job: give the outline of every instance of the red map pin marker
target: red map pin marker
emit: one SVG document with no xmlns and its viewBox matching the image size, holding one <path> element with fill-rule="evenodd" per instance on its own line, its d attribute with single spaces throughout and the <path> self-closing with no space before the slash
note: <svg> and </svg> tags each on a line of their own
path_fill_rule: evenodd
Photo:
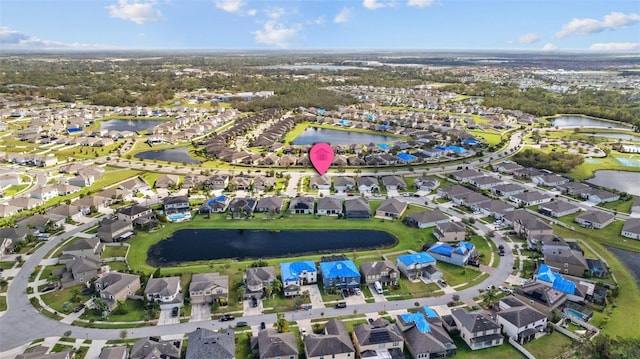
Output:
<svg viewBox="0 0 640 359">
<path fill-rule="evenodd" d="M 334 158 L 334 152 L 332 148 L 329 144 L 325 143 L 317 143 L 310 149 L 309 155 L 311 162 L 319 174 L 322 175 L 326 172 L 331 165 Z"/>
</svg>

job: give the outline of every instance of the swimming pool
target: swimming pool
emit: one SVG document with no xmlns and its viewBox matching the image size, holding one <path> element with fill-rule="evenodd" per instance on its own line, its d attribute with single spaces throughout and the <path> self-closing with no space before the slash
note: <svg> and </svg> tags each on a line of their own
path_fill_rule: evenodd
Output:
<svg viewBox="0 0 640 359">
<path fill-rule="evenodd" d="M 172 222 L 178 222 L 187 221 L 191 219 L 191 214 L 189 213 L 175 213 L 177 214 L 172 214 L 167 216 L 167 219 Z"/>
<path fill-rule="evenodd" d="M 564 311 L 567 314 L 571 316 L 579 319 L 583 321 L 587 321 L 588 319 L 588 317 L 584 314 L 580 312 L 573 309 L 567 308 L 565 308 Z"/>
</svg>

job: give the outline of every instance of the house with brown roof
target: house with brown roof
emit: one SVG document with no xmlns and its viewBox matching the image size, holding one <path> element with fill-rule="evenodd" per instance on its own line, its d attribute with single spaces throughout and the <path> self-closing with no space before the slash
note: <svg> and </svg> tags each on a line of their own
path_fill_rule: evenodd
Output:
<svg viewBox="0 0 640 359">
<path fill-rule="evenodd" d="M 279 213 L 283 210 L 284 201 L 281 197 L 273 196 L 264 197 L 259 200 L 258 201 L 255 208 L 255 212 L 268 212 Z"/>
<path fill-rule="evenodd" d="M 364 262 L 359 265 L 361 276 L 365 284 L 373 284 L 376 282 L 380 282 L 382 286 L 396 285 L 400 276 L 400 273 L 396 265 L 391 260 L 383 260 L 385 261 Z"/>
<path fill-rule="evenodd" d="M 415 359 L 428 358 L 453 357 L 457 352 L 457 347 L 454 342 L 445 329 L 443 321 L 431 307 L 420 307 L 417 312 L 401 314 L 397 316 L 396 326 L 401 333 L 404 340 L 405 348 L 411 358 Z"/>
<path fill-rule="evenodd" d="M 247 269 L 244 276 L 244 281 L 247 293 L 258 298 L 261 298 L 264 288 L 272 285 L 276 277 L 276 272 L 274 267 L 268 266 L 270 267 L 252 267 Z"/>
<path fill-rule="evenodd" d="M 475 350 L 502 345 L 504 338 L 501 333 L 501 326 L 489 317 L 478 312 L 467 312 L 465 309 L 455 308 L 450 312 L 460 333 L 460 336 L 471 349 Z"/>
<path fill-rule="evenodd" d="M 317 206 L 317 215 L 337 216 L 342 214 L 343 210 L 342 199 L 337 197 L 331 197 L 322 197 L 318 199 Z"/>
<path fill-rule="evenodd" d="M 460 241 L 465 239 L 466 232 L 466 228 L 464 224 L 460 222 L 446 222 L 442 223 L 437 223 L 434 231 L 433 232 L 434 237 L 439 241 L 446 242 L 455 242 Z"/>
<path fill-rule="evenodd" d="M 166 188 L 178 186 L 180 182 L 180 176 L 171 174 L 164 174 L 162 175 L 156 179 L 154 186 L 156 188 Z"/>
<path fill-rule="evenodd" d="M 113 220 L 108 218 L 104 218 L 100 223 L 97 234 L 97 237 L 101 240 L 105 242 L 112 242 L 121 241 L 126 239 L 130 236 L 134 234 L 133 229 L 132 223 L 120 220 Z"/>
<path fill-rule="evenodd" d="M 313 214 L 315 210 L 315 198 L 308 196 L 299 196 L 291 199 L 289 205 L 289 210 L 288 208 L 289 213 L 294 214 Z"/>
<path fill-rule="evenodd" d="M 406 188 L 406 184 L 404 180 L 401 176 L 395 175 L 391 175 L 387 176 L 382 176 L 381 179 L 382 184 L 384 185 L 387 190 L 405 190 Z"/>
<path fill-rule="evenodd" d="M 156 338 L 150 337 L 141 339 L 135 342 L 131 348 L 130 359 L 181 359 L 181 348 L 182 340 L 160 340 Z"/>
<path fill-rule="evenodd" d="M 66 262 L 65 267 L 61 273 L 60 280 L 63 287 L 69 287 L 80 284 L 88 285 L 90 281 L 98 277 L 102 263 L 100 259 L 94 256 L 87 256 L 83 257 L 74 257 L 70 260 Z"/>
<path fill-rule="evenodd" d="M 449 217 L 438 209 L 433 210 L 421 212 L 416 213 L 406 216 L 404 220 L 406 224 L 417 227 L 422 229 L 427 228 L 433 227 L 441 223 L 446 223 L 451 221 Z"/>
<path fill-rule="evenodd" d="M 229 291 L 228 287 L 229 283 L 229 275 L 221 275 L 218 273 L 200 273 L 198 274 L 193 274 L 189 288 L 190 299 L 192 304 L 220 302 L 226 303 L 228 300 Z"/>
<path fill-rule="evenodd" d="M 330 357 L 335 358 L 355 358 L 355 349 L 345 325 L 341 320 L 332 319 L 325 323 L 324 334 L 318 334 L 310 333 L 303 338 L 306 356 L 309 359 L 322 359 Z"/>
</svg>

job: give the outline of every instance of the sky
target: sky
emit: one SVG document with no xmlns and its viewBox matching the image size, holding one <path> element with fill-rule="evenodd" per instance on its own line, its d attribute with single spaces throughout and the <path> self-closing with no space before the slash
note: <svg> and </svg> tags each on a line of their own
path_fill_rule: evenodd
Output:
<svg viewBox="0 0 640 359">
<path fill-rule="evenodd" d="M 200 49 L 205 50 L 269 50 L 280 49 L 303 50 L 331 49 L 340 50 L 459 50 L 612 51 L 640 52 L 640 2 L 636 0 L 288 0 L 34 0 L 0 0 L 0 51 L 17 49 L 126 50 Z"/>
</svg>

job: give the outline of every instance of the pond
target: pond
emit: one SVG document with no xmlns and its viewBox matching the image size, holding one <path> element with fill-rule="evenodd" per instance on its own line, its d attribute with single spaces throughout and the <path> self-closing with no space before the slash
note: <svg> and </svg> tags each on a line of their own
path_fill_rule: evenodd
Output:
<svg viewBox="0 0 640 359">
<path fill-rule="evenodd" d="M 186 147 L 179 147 L 181 148 L 176 148 L 153 151 L 147 151 L 138 153 L 133 157 L 138 158 L 153 160 L 191 164 L 200 164 L 200 161 L 193 158 L 188 154 Z"/>
<path fill-rule="evenodd" d="M 640 266 L 637 264 L 640 263 L 640 253 L 630 251 L 612 247 L 608 246 L 604 247 L 615 256 L 619 260 L 620 260 L 630 273 L 631 273 L 640 288 Z"/>
<path fill-rule="evenodd" d="M 391 247 L 397 243 L 397 239 L 387 232 L 370 230 L 257 230 L 183 229 L 173 233 L 172 237 L 161 241 L 151 247 L 148 252 L 147 263 L 156 267 L 174 266 L 185 262 L 234 258 L 239 260 L 265 258 L 291 257 L 322 253 L 351 252 L 355 250 L 363 250 L 387 247 Z"/>
<path fill-rule="evenodd" d="M 614 122 L 598 119 L 579 116 L 561 116 L 551 120 L 552 126 L 554 127 L 563 128 L 584 127 L 591 128 L 589 127 L 598 128 L 609 128 L 631 130 L 630 126 L 618 122 Z"/>
<path fill-rule="evenodd" d="M 110 120 L 100 121 L 100 128 L 102 129 L 120 131 L 143 131 L 150 128 L 166 122 L 167 121 L 161 120 L 154 120 L 122 119 L 112 119 Z"/>
<path fill-rule="evenodd" d="M 586 180 L 586 182 L 607 188 L 613 189 L 635 195 L 640 197 L 640 186 L 637 184 L 640 183 L 640 172 L 632 172 L 612 170 L 599 170 L 594 173 L 594 178 Z M 623 160 L 633 167 L 640 167 L 640 158 L 635 159 L 615 158 L 619 161 Z"/>
<path fill-rule="evenodd" d="M 626 141 L 640 141 L 640 136 L 628 134 L 618 133 L 587 133 L 588 136 L 593 136 L 609 138 L 625 140 Z"/>
<path fill-rule="evenodd" d="M 398 140 L 397 138 L 389 136 L 357 132 L 336 130 L 312 127 L 308 127 L 305 131 L 295 138 L 292 145 L 310 145 L 315 143 L 324 142 L 334 145 L 341 145 L 362 144 L 392 142 Z"/>
</svg>

